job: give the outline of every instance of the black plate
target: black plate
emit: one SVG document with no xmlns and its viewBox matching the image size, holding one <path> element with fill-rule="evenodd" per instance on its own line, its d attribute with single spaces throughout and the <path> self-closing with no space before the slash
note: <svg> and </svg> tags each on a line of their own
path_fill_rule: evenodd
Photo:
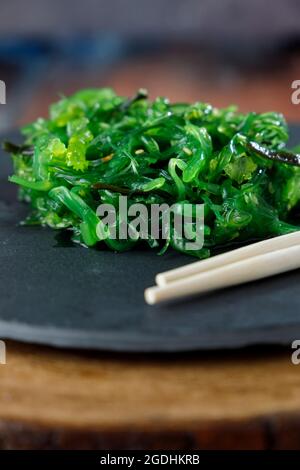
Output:
<svg viewBox="0 0 300 470">
<path fill-rule="evenodd" d="M 290 344 L 292 340 L 300 338 L 300 270 L 264 280 L 172 304 L 151 307 L 144 304 L 143 295 L 145 287 L 152 285 L 156 273 L 191 262 L 195 259 L 171 252 L 161 257 L 149 250 L 137 250 L 120 254 L 74 246 L 62 247 L 56 237 L 56 232 L 49 229 L 22 227 L 16 224 L 27 212 L 28 208 L 15 202 L 16 188 L 5 181 L 11 169 L 9 157 L 1 153 L 0 183 L 0 339 L 8 338 L 37 343 L 66 347 L 101 349 L 120 351 L 182 351 L 202 349 L 232 348 L 255 344 Z M 292 127 L 293 140 L 300 140 L 300 128 Z M 14 134 L 7 137 L 15 140 L 19 137 Z"/>
</svg>

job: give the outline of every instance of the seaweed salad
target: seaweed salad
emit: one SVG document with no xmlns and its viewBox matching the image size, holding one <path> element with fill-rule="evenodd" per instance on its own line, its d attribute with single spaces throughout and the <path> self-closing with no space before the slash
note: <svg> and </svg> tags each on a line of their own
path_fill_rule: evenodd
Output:
<svg viewBox="0 0 300 470">
<path fill-rule="evenodd" d="M 99 219 L 95 211 L 101 202 L 116 206 L 119 195 L 127 195 L 129 205 L 139 202 L 147 205 L 167 203 L 205 204 L 204 247 L 189 253 L 201 258 L 208 257 L 216 249 L 234 242 L 243 243 L 284 234 L 300 229 L 299 207 L 300 201 L 300 157 L 295 149 L 287 150 L 288 128 L 282 115 L 275 112 L 242 114 L 233 106 L 221 110 L 203 102 L 191 104 L 169 102 L 165 97 L 149 101 L 146 91 L 142 89 L 131 99 L 118 96 L 112 89 L 84 89 L 69 97 L 63 98 L 51 106 L 48 119 L 40 119 L 21 129 L 25 139 L 22 146 L 5 143 L 4 148 L 13 155 L 14 173 L 9 180 L 19 186 L 19 199 L 30 204 L 32 210 L 24 223 L 48 226 L 54 229 L 69 230 L 74 241 L 89 246 L 107 246 L 115 252 L 134 248 L 141 240 L 112 239 L 109 235 L 101 239 L 96 230 Z M 170 230 L 169 239 L 162 241 L 152 237 L 142 242 L 162 253 L 170 246 L 179 251 L 188 253 L 184 239 L 179 241 Z"/>
</svg>

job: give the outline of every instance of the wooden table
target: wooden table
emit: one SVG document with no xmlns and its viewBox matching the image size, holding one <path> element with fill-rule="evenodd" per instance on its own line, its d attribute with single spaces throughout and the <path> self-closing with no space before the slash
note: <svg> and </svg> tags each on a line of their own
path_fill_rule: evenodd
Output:
<svg viewBox="0 0 300 470">
<path fill-rule="evenodd" d="M 7 342 L 7 364 L 0 367 L 0 448 L 43 449 L 178 449 L 259 449 L 300 448 L 300 366 L 291 365 L 290 352 L 267 349 L 245 351 L 161 356 L 117 355 L 71 352 Z"/>
<path fill-rule="evenodd" d="M 0 367 L 0 448 L 115 448 L 148 449 L 169 448 L 176 449 L 253 448 L 257 449 L 300 448 L 300 368 L 291 364 L 290 357 L 291 351 L 264 349 L 226 353 L 176 355 L 164 356 L 115 355 L 72 352 L 23 345 L 10 342 L 7 351 L 7 365 Z M 18 116 L 18 122 L 26 122 L 46 113 L 47 106 L 57 95 L 57 90 L 67 93 L 82 86 L 113 85 L 120 93 L 131 94 L 141 86 L 148 87 L 152 96 L 168 94 L 172 99 L 210 101 L 217 106 L 225 106 L 235 101 L 243 111 L 263 111 L 275 109 L 285 113 L 288 119 L 295 121 L 299 116 L 299 108 L 291 103 L 291 82 L 300 77 L 300 60 L 298 56 L 287 59 L 287 63 L 261 73 L 238 73 L 229 67 L 224 72 L 200 57 L 190 57 L 185 53 L 179 54 L 175 51 L 166 56 L 160 55 L 128 61 L 100 78 L 96 75 L 88 76 L 81 71 L 71 77 L 64 68 L 52 68 L 36 90 L 30 103 Z"/>
</svg>

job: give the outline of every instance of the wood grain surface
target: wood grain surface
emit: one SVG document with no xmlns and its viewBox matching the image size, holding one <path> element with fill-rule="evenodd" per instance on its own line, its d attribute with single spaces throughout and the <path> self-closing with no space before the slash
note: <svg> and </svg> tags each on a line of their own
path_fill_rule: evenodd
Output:
<svg viewBox="0 0 300 470">
<path fill-rule="evenodd" d="M 116 448 L 129 449 L 191 449 L 300 448 L 300 366 L 291 365 L 290 352 L 264 349 L 226 353 L 174 355 L 165 356 L 115 355 L 70 352 L 7 342 L 7 365 L 0 365 L 0 448 L 45 449 L 112 449 Z"/>
</svg>

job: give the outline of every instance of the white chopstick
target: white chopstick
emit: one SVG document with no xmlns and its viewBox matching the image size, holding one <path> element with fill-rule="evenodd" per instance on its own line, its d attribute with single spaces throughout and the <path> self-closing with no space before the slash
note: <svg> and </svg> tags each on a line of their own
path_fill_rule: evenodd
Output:
<svg viewBox="0 0 300 470">
<path fill-rule="evenodd" d="M 255 243 L 208 259 L 195 262 L 179 268 L 157 274 L 155 279 L 158 286 L 164 286 L 170 283 L 189 276 L 220 267 L 245 259 L 277 250 L 300 244 L 300 231 L 292 233 Z"/>
<path fill-rule="evenodd" d="M 259 255 L 204 272 L 195 274 L 191 276 L 178 280 L 164 286 L 157 286 L 149 288 L 145 290 L 145 299 L 147 303 L 152 305 L 164 301 L 171 300 L 192 295 L 205 293 L 210 291 L 260 279 L 295 269 L 300 268 L 300 246 L 298 245 Z"/>
</svg>

